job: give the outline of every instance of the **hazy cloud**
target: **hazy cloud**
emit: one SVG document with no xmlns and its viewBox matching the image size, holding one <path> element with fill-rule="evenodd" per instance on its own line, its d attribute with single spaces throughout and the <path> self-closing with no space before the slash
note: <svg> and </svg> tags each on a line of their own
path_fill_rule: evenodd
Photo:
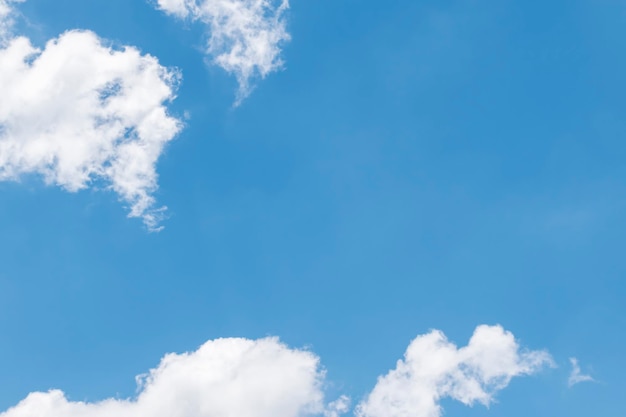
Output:
<svg viewBox="0 0 626 417">
<path fill-rule="evenodd" d="M 13 22 L 12 16 L 14 12 L 13 4 L 20 3 L 26 0 L 0 0 L 0 44 L 4 42 L 9 35 Z"/>
<path fill-rule="evenodd" d="M 571 387 L 579 383 L 586 382 L 595 382 L 594 378 L 589 375 L 582 374 L 581 371 L 578 360 L 575 358 L 570 358 L 570 362 L 572 367 L 571 373 L 568 379 L 568 386 Z"/>
<path fill-rule="evenodd" d="M 324 417 L 338 417 L 346 413 L 350 410 L 350 404 L 351 402 L 349 397 L 342 395 L 341 397 L 334 401 L 328 404 L 324 413 Z"/>
</svg>

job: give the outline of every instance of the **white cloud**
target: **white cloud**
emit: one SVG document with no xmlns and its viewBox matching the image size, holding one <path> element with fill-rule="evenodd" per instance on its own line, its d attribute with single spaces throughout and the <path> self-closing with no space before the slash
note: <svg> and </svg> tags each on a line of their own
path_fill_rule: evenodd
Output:
<svg viewBox="0 0 626 417">
<path fill-rule="evenodd" d="M 33 393 L 15 407 L 3 413 L 0 417 L 237 417 L 300 417 L 324 414 L 322 387 L 325 372 L 320 369 L 319 360 L 315 355 L 307 351 L 290 349 L 273 337 L 255 341 L 243 339 L 221 339 L 208 342 L 194 353 L 166 355 L 158 367 L 140 378 L 140 392 L 135 399 L 110 399 L 95 403 L 69 401 L 62 392 Z"/>
<path fill-rule="evenodd" d="M 174 98 L 179 72 L 162 67 L 156 58 L 142 54 L 134 47 L 115 49 L 107 45 L 94 33 L 87 31 L 69 31 L 47 43 L 43 49 L 36 49 L 26 37 L 10 37 L 0 49 L 0 89 L 2 96 L 0 103 L 0 180 L 19 180 L 24 174 L 41 174 L 48 184 L 58 185 L 69 191 L 75 191 L 102 184 L 116 192 L 124 203 L 129 204 L 131 217 L 140 217 L 151 230 L 158 230 L 162 208 L 155 208 L 154 192 L 157 188 L 156 164 L 165 146 L 181 129 L 180 121 L 168 115 L 166 104 Z M 0 0 L 0 10 L 8 16 L 8 1 Z"/>
<path fill-rule="evenodd" d="M 139 386 L 137 397 L 126 399 L 112 398 L 97 402 L 70 401 L 62 391 L 34 392 L 16 406 L 2 413 L 0 417 L 278 417 L 302 417 L 311 416 L 338 417 L 350 411 L 350 399 L 343 395 L 333 402 L 326 403 L 324 397 L 326 373 L 315 354 L 307 350 L 291 349 L 276 338 L 254 340 L 230 338 L 210 341 L 191 353 L 166 355 L 156 369 L 136 378 Z M 522 350 L 512 334 L 497 326 L 479 326 L 467 346 L 459 349 L 437 330 L 417 338 L 410 344 L 403 360 L 398 361 L 396 368 L 380 378 L 372 392 L 355 410 L 356 417 L 439 417 L 442 413 L 439 401 L 447 396 L 470 406 L 476 402 L 489 405 L 498 391 L 506 387 L 513 377 L 532 374 L 553 363 L 549 354 L 543 351 Z"/>
<path fill-rule="evenodd" d="M 11 28 L 13 24 L 13 19 L 12 19 L 14 11 L 13 4 L 25 1 L 26 0 L 0 0 L 0 44 L 4 42 L 10 33 Z"/>
<path fill-rule="evenodd" d="M 346 413 L 350 410 L 350 404 L 351 402 L 349 396 L 342 395 L 336 400 L 328 404 L 328 405 L 324 413 L 324 417 L 338 417 Z"/>
<path fill-rule="evenodd" d="M 513 377 L 532 374 L 553 363 L 550 355 L 542 351 L 522 351 L 513 335 L 499 326 L 478 326 L 467 347 L 458 348 L 447 340 L 443 333 L 435 331 L 417 338 L 409 345 L 403 360 L 398 361 L 396 368 L 380 378 L 372 392 L 357 408 L 356 416 L 365 417 L 438 417 L 443 414 L 439 401 L 446 397 L 457 400 L 469 406 L 477 402 L 487 406 L 493 402 L 495 393 L 507 386 Z"/>
<path fill-rule="evenodd" d="M 254 78 L 263 78 L 282 67 L 283 63 L 280 57 L 282 45 L 290 39 L 286 26 L 284 15 L 289 6 L 288 0 L 157 0 L 159 9 L 181 18 L 189 18 L 200 21 L 207 25 L 209 30 L 209 38 L 206 50 L 212 61 L 237 78 L 239 85 L 237 105 L 253 90 L 252 82 Z"/>
<path fill-rule="evenodd" d="M 568 379 L 568 386 L 571 387 L 579 383 L 586 382 L 595 382 L 594 378 L 589 375 L 582 374 L 581 371 L 578 360 L 575 358 L 570 358 L 570 362 L 572 367 L 571 373 Z"/>
</svg>

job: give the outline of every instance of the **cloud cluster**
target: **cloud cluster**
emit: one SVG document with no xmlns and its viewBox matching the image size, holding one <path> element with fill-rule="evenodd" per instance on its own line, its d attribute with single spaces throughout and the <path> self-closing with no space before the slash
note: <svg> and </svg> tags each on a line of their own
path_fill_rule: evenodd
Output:
<svg viewBox="0 0 626 417">
<path fill-rule="evenodd" d="M 159 366 L 140 378 L 141 391 L 135 400 L 111 399 L 97 403 L 73 402 L 68 400 L 62 392 L 33 393 L 15 407 L 1 414 L 1 417 L 238 417 L 302 417 L 308 415 L 318 415 L 324 412 L 322 385 L 324 374 L 315 355 L 307 351 L 290 349 L 272 337 L 255 341 L 240 339 L 222 339 L 208 342 L 195 352 L 184 354 L 171 354 L 164 357 Z"/>
<path fill-rule="evenodd" d="M 165 146 L 181 129 L 181 122 L 169 115 L 166 106 L 174 98 L 179 76 L 178 72 L 161 66 L 155 57 L 141 54 L 136 48 L 128 47 L 117 49 L 105 44 L 96 34 L 88 31 L 69 31 L 47 43 L 43 49 L 38 49 L 25 37 L 10 37 L 0 49 L 0 89 L 2 96 L 0 103 L 0 180 L 18 180 L 26 174 L 39 174 L 50 184 L 57 185 L 69 191 L 76 191 L 93 186 L 111 188 L 130 209 L 129 216 L 142 218 L 149 229 L 158 230 L 162 208 L 155 208 L 154 192 L 157 188 L 156 164 Z M 0 13 L 6 17 L 10 14 L 10 4 L 5 0 L 0 0 Z"/>
<path fill-rule="evenodd" d="M 357 408 L 357 417 L 438 417 L 442 415 L 440 401 L 444 398 L 451 398 L 469 406 L 477 402 L 487 406 L 492 402 L 496 393 L 507 386 L 513 377 L 532 374 L 552 364 L 552 358 L 544 351 L 521 351 L 518 343 L 513 335 L 499 326 L 478 326 L 468 345 L 460 349 L 446 339 L 445 335 L 438 330 L 416 338 L 408 347 L 403 360 L 398 361 L 396 368 L 380 378 L 372 392 Z"/>
<path fill-rule="evenodd" d="M 239 85 L 237 105 L 252 91 L 252 79 L 262 78 L 282 67 L 283 63 L 280 57 L 282 45 L 290 39 L 286 26 L 284 15 L 289 6 L 288 0 L 157 0 L 159 8 L 169 14 L 182 18 L 188 18 L 202 22 L 208 26 L 209 36 L 206 51 L 212 61 L 237 78 Z"/>
<path fill-rule="evenodd" d="M 221 339 L 208 342 L 193 353 L 166 355 L 157 368 L 138 378 L 140 389 L 135 399 L 113 399 L 92 403 L 69 401 L 61 391 L 31 394 L 15 407 L 0 413 L 0 417 L 273 417 L 296 417 L 315 416 L 338 417 L 350 411 L 350 400 L 345 395 L 327 404 L 324 398 L 325 373 L 317 356 L 306 350 L 291 349 L 274 337 L 254 341 L 245 339 Z M 372 392 L 356 407 L 356 415 L 363 417 L 440 417 L 439 400 L 448 396 L 470 406 L 476 401 L 488 405 L 495 393 L 506 386 L 513 377 L 531 374 L 552 363 L 550 356 L 542 351 L 521 351 L 513 335 L 496 326 L 479 326 L 467 347 L 459 349 L 450 343 L 439 330 L 419 337 L 410 344 L 404 359 L 398 362 L 397 368 L 379 379 Z"/>
<path fill-rule="evenodd" d="M 35 47 L 26 37 L 15 36 L 12 32 L 15 5 L 26 0 L 0 0 L 0 89 L 2 96 L 0 103 L 0 181 L 17 181 L 29 174 L 40 174 L 47 183 L 72 191 L 94 187 L 112 189 L 129 208 L 129 216 L 142 218 L 149 230 L 159 230 L 164 207 L 156 207 L 154 192 L 158 189 L 156 165 L 166 145 L 181 130 L 181 121 L 168 114 L 167 106 L 174 98 L 180 75 L 178 71 L 161 66 L 156 58 L 142 54 L 135 47 L 113 48 L 90 31 L 69 31 L 50 41 L 42 49 Z M 158 7 L 170 14 L 203 22 L 211 29 L 206 51 L 215 63 L 236 76 L 239 83 L 238 102 L 250 94 L 253 78 L 261 78 L 281 67 L 280 50 L 282 43 L 289 39 L 283 14 L 288 7 L 288 0 L 158 0 Z"/>
</svg>

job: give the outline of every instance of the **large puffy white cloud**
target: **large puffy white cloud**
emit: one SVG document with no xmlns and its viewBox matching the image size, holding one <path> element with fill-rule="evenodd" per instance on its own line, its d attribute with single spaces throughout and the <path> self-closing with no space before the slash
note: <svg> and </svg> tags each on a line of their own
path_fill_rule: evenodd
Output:
<svg viewBox="0 0 626 417">
<path fill-rule="evenodd" d="M 532 374 L 553 363 L 551 357 L 545 351 L 529 351 L 521 350 L 514 336 L 499 326 L 478 326 L 467 347 L 459 348 L 447 340 L 444 334 L 439 331 L 435 331 L 417 338 L 409 345 L 403 360 L 398 361 L 396 368 L 384 376 L 380 377 L 374 389 L 365 400 L 358 405 L 356 413 L 360 417 L 440 417 L 442 413 L 440 400 L 447 397 L 457 400 L 469 406 L 477 402 L 488 405 L 492 402 L 496 393 L 507 386 L 513 377 Z"/>
<path fill-rule="evenodd" d="M 155 208 L 154 192 L 157 188 L 156 164 L 166 145 L 181 129 L 180 121 L 169 115 L 166 106 L 174 98 L 179 76 L 178 72 L 161 66 L 155 57 L 143 54 L 134 47 L 113 48 L 90 31 L 69 31 L 50 41 L 41 49 L 34 47 L 27 37 L 6 35 L 0 51 L 0 180 L 18 180 L 26 174 L 41 174 L 48 184 L 58 185 L 71 192 L 94 186 L 112 189 L 129 208 L 129 216 L 141 218 L 150 229 L 158 231 L 162 208 Z M 0 0 L 0 15 L 6 29 L 10 23 L 11 5 L 17 0 Z"/>
<path fill-rule="evenodd" d="M 184 354 L 170 354 L 164 357 L 159 366 L 146 375 L 139 377 L 141 391 L 135 399 L 110 399 L 96 403 L 77 402 L 69 401 L 62 392 L 33 393 L 15 407 L 1 414 L 0 417 L 299 417 L 324 414 L 325 410 L 323 394 L 324 371 L 320 368 L 319 358 L 309 351 L 290 349 L 273 337 L 255 341 L 243 339 L 221 339 L 208 342 L 195 352 Z M 336 412 L 336 406 L 330 412 Z"/>
<path fill-rule="evenodd" d="M 288 0 L 157 0 L 158 7 L 167 13 L 182 18 L 188 18 L 202 22 L 208 26 L 209 36 L 206 51 L 212 61 L 228 72 L 235 75 L 239 84 L 237 103 L 241 102 L 251 91 L 253 78 L 262 78 L 282 67 L 283 63 L 280 57 L 282 45 L 290 39 L 286 26 L 284 15 L 289 6 Z"/>
<path fill-rule="evenodd" d="M 71 401 L 60 391 L 32 393 L 16 406 L 0 414 L 0 417 L 296 417 L 314 416 L 338 417 L 350 411 L 350 399 L 344 395 L 329 403 L 324 399 L 325 373 L 318 357 L 310 351 L 289 348 L 275 337 L 257 340 L 239 339 L 220 339 L 208 342 L 192 353 L 165 355 L 158 367 L 139 377 L 139 392 L 135 398 L 127 399 L 114 398 L 92 403 Z M 532 374 L 553 363 L 547 352 L 522 350 L 512 334 L 497 326 L 479 326 L 468 345 L 459 349 L 447 340 L 441 332 L 435 331 L 417 338 L 410 344 L 404 359 L 399 361 L 395 369 L 380 378 L 372 392 L 356 407 L 355 414 L 361 417 L 439 417 L 442 413 L 439 401 L 447 396 L 468 405 L 478 402 L 487 405 L 491 403 L 496 392 L 506 387 L 513 377 Z"/>
</svg>

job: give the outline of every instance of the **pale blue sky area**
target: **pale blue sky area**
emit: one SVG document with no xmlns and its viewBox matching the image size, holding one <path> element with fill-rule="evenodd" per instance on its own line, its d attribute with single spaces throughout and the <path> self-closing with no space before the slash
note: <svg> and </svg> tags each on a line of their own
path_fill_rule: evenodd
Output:
<svg viewBox="0 0 626 417">
<path fill-rule="evenodd" d="M 333 393 L 346 393 L 358 402 L 401 356 L 413 336 L 440 328 L 457 344 L 464 346 L 478 324 L 501 324 L 529 348 L 549 350 L 559 367 L 513 381 L 489 409 L 444 402 L 447 416 L 625 416 L 626 275 L 626 94 L 626 3 L 612 0 L 505 1 L 292 0 L 287 19 L 292 40 L 283 48 L 284 69 L 268 76 L 239 107 L 233 107 L 237 82 L 220 68 L 208 65 L 203 52 L 203 26 L 170 18 L 142 0 L 29 0 L 21 6 L 19 28 L 38 45 L 70 28 L 90 29 L 115 43 L 133 45 L 157 57 L 162 65 L 179 68 L 184 77 L 170 111 L 179 118 L 188 113 L 184 128 L 160 159 L 158 201 L 169 209 L 160 233 L 149 233 L 139 219 L 130 219 L 115 194 L 93 189 L 72 194 L 30 177 L 0 185 L 0 411 L 16 404 L 32 391 L 60 388 L 74 401 L 133 396 L 136 376 L 155 366 L 164 353 L 192 350 L 208 339 L 235 336 L 251 338 L 276 335 L 292 347 L 308 346 L 323 359 Z M 579 359 L 582 370 L 599 381 L 567 387 L 571 356 Z"/>
</svg>

